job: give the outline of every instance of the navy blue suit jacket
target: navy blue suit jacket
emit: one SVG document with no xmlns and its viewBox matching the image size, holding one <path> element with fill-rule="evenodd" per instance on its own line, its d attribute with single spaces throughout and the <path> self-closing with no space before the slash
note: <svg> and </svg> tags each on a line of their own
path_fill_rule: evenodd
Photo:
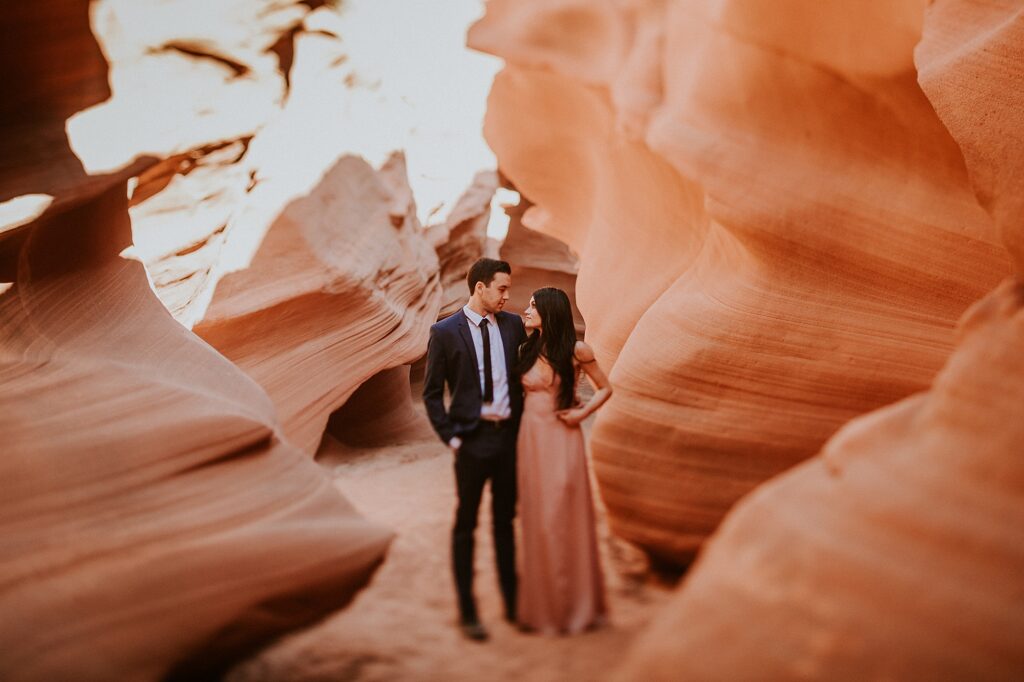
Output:
<svg viewBox="0 0 1024 682">
<path fill-rule="evenodd" d="M 482 403 L 477 356 L 469 327 L 471 323 L 461 309 L 456 313 L 434 324 L 430 329 L 423 397 L 429 419 L 443 442 L 447 443 L 452 437 L 473 431 L 479 421 Z M 519 346 L 527 336 L 520 316 L 499 311 L 496 316 L 505 355 L 512 419 L 517 421 L 521 417 L 523 406 L 522 388 L 515 368 Z M 447 385 L 451 396 L 450 406 L 446 409 L 444 402 L 444 386 Z"/>
</svg>

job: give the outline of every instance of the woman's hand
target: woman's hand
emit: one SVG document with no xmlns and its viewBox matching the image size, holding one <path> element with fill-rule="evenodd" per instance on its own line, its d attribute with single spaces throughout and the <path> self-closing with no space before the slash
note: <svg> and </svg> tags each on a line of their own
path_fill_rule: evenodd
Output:
<svg viewBox="0 0 1024 682">
<path fill-rule="evenodd" d="M 560 410 L 556 412 L 556 416 L 569 426 L 577 426 L 588 416 L 585 410 L 581 408 L 574 408 L 572 409 Z"/>
</svg>

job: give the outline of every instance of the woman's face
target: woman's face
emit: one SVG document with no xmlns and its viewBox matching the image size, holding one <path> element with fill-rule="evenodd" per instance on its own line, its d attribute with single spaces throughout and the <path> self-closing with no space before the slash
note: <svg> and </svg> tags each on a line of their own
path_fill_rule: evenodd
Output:
<svg viewBox="0 0 1024 682">
<path fill-rule="evenodd" d="M 536 308 L 535 298 L 531 297 L 528 308 L 525 310 L 524 319 L 524 324 L 527 330 L 537 330 L 541 329 L 541 317 Z"/>
</svg>

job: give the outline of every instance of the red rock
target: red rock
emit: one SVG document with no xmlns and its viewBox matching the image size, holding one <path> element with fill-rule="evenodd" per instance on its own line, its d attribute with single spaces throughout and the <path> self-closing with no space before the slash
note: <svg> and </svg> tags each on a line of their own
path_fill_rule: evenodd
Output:
<svg viewBox="0 0 1024 682">
<path fill-rule="evenodd" d="M 99 193 L 119 178 L 89 178 L 83 170 L 81 161 L 71 151 L 65 132 L 65 120 L 77 111 L 99 103 L 111 95 L 107 80 L 107 65 L 100 48 L 90 31 L 88 3 L 77 0 L 58 0 L 50 3 L 18 3 L 4 8 L 0 22 L 5 38 L 0 43 L 0 71 L 3 75 L 4 102 L 0 105 L 0 224 L 0 281 L 12 281 L 20 243 L 30 230 L 26 227 L 42 210 L 23 211 L 20 216 L 12 215 L 9 202 L 33 194 L 43 200 L 34 204 L 56 210 Z"/>
<path fill-rule="evenodd" d="M 566 292 L 572 304 L 577 335 L 582 338 L 585 328 L 585 322 L 580 314 L 575 300 L 576 278 L 579 267 L 578 258 L 566 244 L 541 232 L 529 229 L 523 222 L 523 216 L 534 206 L 527 198 L 521 198 L 518 204 L 503 207 L 509 218 L 509 229 L 500 249 L 500 258 L 511 264 L 513 284 L 505 310 L 520 314 L 526 309 L 533 292 L 542 287 L 553 286 Z"/>
<path fill-rule="evenodd" d="M 481 171 L 474 178 L 473 182 L 456 203 L 444 223 L 428 228 L 428 238 L 435 245 L 440 263 L 441 277 L 444 288 L 439 318 L 447 317 L 463 307 L 469 294 L 466 279 L 470 267 L 476 260 L 485 255 L 491 201 L 498 186 L 498 175 L 492 171 Z"/>
<path fill-rule="evenodd" d="M 436 254 L 422 234 L 405 180 L 404 159 L 398 154 L 378 172 L 358 157 L 342 157 L 310 194 L 291 203 L 274 222 L 248 268 L 226 275 L 220 280 L 211 305 L 194 331 L 256 380 L 273 399 L 287 439 L 311 456 L 316 451 L 330 415 L 365 381 L 384 369 L 411 362 L 422 354 L 430 324 L 436 317 L 441 295 Z"/>
<path fill-rule="evenodd" d="M 317 3 L 271 2 L 234 15 L 229 28 L 208 21 L 211 12 L 239 10 L 242 3 L 167 4 L 107 1 L 24 4 L 3 13 L 2 71 L 17 71 L 0 113 L 3 165 L 0 172 L 0 208 L 0 267 L 0 291 L 0 428 L 4 445 L 0 468 L 6 489 L 0 510 L 0 677 L 6 680 L 196 679 L 212 677 L 266 640 L 344 606 L 368 579 L 387 549 L 391 533 L 360 518 L 313 461 L 285 442 L 272 400 L 256 383 L 172 318 L 153 294 L 141 264 L 117 256 L 132 242 L 125 180 L 156 164 L 143 191 L 153 191 L 166 167 L 198 150 L 205 155 L 245 137 L 277 103 L 258 99 L 238 105 L 248 95 L 283 93 L 283 77 L 271 48 Z M 90 8 L 112 63 L 113 98 L 107 102 L 107 67 L 86 22 Z M 193 31 L 174 42 L 174 31 L 191 21 Z M 225 74 L 240 68 L 248 74 L 236 82 Z M 218 91 L 204 99 L 204 85 Z"/>
<path fill-rule="evenodd" d="M 750 679 L 795 680 L 934 679 L 1013 680 L 1024 670 L 1024 503 L 1024 420 L 1019 419 L 1024 393 L 1024 281 L 1008 282 L 973 307 L 963 319 L 961 343 L 929 390 L 852 421 L 831 439 L 819 456 L 768 483 L 744 499 L 721 525 L 669 606 L 633 648 L 617 680 L 717 680 Z"/>
<path fill-rule="evenodd" d="M 912 52 L 920 34 L 924 2 L 871 3 L 866 8 L 796 1 L 787 12 L 754 3 L 589 3 L 561 0 L 549 2 L 494 2 L 470 34 L 470 44 L 508 60 L 490 95 L 485 133 L 506 176 L 538 205 L 531 226 L 566 241 L 581 257 L 576 294 L 591 343 L 611 372 L 616 393 L 595 423 L 592 444 L 596 475 L 615 531 L 667 561 L 686 565 L 735 502 L 762 482 L 812 456 L 843 422 L 926 388 L 951 351 L 955 320 L 1009 272 L 1009 260 L 992 223 L 974 197 L 959 148 L 917 84 Z"/>
<path fill-rule="evenodd" d="M 328 433 L 345 445 L 358 448 L 370 448 L 436 438 L 433 430 L 423 411 L 415 406 L 410 381 L 410 365 L 403 365 L 382 371 L 362 384 L 342 406 L 330 416 L 327 428 Z"/>
<path fill-rule="evenodd" d="M 6 483 L 0 525 L 0 677 L 6 680 L 194 679 L 213 674 L 275 634 L 309 622 L 345 604 L 367 580 L 387 549 L 390 533 L 359 518 L 321 470 L 303 454 L 283 442 L 271 400 L 251 379 L 173 320 L 152 293 L 141 265 L 116 256 L 130 240 L 125 187 L 120 183 L 95 200 L 33 225 L 30 239 L 19 254 L 17 282 L 0 296 L 0 426 L 5 439 L 0 474 Z"/>
<path fill-rule="evenodd" d="M 716 532 L 672 603 L 631 653 L 618 679 L 932 680 L 937 679 L 1013 680 L 1024 670 L 1024 459 L 1024 422 L 1020 418 L 1024 395 L 1024 281 L 1020 278 L 1024 209 L 1020 196 L 1024 146 L 1016 144 L 1024 114 L 1019 102 L 1024 63 L 1019 59 L 1024 20 L 1017 3 L 944 1 L 929 8 L 916 58 L 921 85 L 960 147 L 978 202 L 988 210 L 1017 266 L 1017 274 L 967 310 L 959 325 L 959 344 L 928 390 L 851 421 L 829 440 L 818 456 L 759 488 L 740 503 Z"/>
</svg>

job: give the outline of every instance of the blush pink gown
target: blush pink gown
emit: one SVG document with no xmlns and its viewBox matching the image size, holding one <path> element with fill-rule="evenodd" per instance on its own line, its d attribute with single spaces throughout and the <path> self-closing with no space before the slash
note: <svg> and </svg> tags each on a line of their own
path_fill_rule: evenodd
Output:
<svg viewBox="0 0 1024 682">
<path fill-rule="evenodd" d="M 524 410 L 517 443 L 519 516 L 521 524 L 520 579 L 518 591 L 517 617 L 520 625 L 548 634 L 573 634 L 603 623 L 606 617 L 606 604 L 602 572 L 598 554 L 593 503 L 583 436 L 581 428 L 568 426 L 556 416 L 559 381 L 548 363 L 539 360 L 522 378 L 525 395 Z"/>
</svg>

